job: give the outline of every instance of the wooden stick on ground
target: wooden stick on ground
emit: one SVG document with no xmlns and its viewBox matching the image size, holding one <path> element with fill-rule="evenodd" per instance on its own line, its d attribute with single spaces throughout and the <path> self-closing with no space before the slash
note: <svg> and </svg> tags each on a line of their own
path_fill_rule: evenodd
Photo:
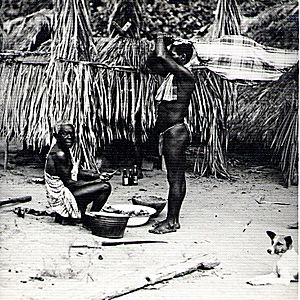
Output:
<svg viewBox="0 0 300 300">
<path fill-rule="evenodd" d="M 117 288 L 112 291 L 102 291 L 89 298 L 90 300 L 95 299 L 103 299 L 107 300 L 116 298 L 121 296 L 141 289 L 150 286 L 154 285 L 163 281 L 168 280 L 186 275 L 194 272 L 198 270 L 207 270 L 212 269 L 219 265 L 220 263 L 216 258 L 206 254 L 203 254 L 188 258 L 184 261 L 177 264 L 166 266 L 156 270 L 154 274 L 142 274 L 137 277 L 133 276 L 128 276 L 126 286 L 121 285 Z"/>
<path fill-rule="evenodd" d="M 152 243 L 167 243 L 166 241 L 150 240 L 124 240 L 122 241 L 102 241 L 100 246 L 92 246 L 83 244 L 77 245 L 71 245 L 70 248 L 86 248 L 91 249 L 96 248 L 94 249 L 102 248 L 101 246 L 110 246 L 127 245 L 143 244 Z"/>
<path fill-rule="evenodd" d="M 21 197 L 11 197 L 4 199 L 0 199 L 0 206 L 7 204 L 17 203 L 22 202 L 22 203 L 31 201 L 32 199 L 32 197 L 30 196 L 23 196 Z"/>
</svg>

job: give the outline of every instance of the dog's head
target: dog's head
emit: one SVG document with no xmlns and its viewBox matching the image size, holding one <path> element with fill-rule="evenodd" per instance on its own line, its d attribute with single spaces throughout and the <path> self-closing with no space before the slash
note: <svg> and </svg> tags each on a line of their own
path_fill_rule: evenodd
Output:
<svg viewBox="0 0 300 300">
<path fill-rule="evenodd" d="M 275 254 L 280 255 L 286 252 L 287 250 L 292 249 L 292 242 L 293 244 L 292 237 L 290 236 L 278 235 L 271 231 L 266 231 L 267 235 L 270 237 L 271 241 L 271 247 L 268 248 L 267 251 L 270 255 Z"/>
</svg>

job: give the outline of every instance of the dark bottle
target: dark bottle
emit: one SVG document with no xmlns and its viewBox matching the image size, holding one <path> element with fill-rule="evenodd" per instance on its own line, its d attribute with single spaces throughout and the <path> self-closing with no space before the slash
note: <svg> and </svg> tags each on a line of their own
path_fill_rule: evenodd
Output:
<svg viewBox="0 0 300 300">
<path fill-rule="evenodd" d="M 134 165 L 133 170 L 133 185 L 138 185 L 138 174 L 137 165 Z"/>
<path fill-rule="evenodd" d="M 127 170 L 125 169 L 123 169 L 122 184 L 124 186 L 128 186 L 129 184 L 129 178 L 127 172 Z"/>
<path fill-rule="evenodd" d="M 129 177 L 128 175 L 129 178 L 128 179 L 129 185 L 133 185 L 133 173 L 132 169 L 129 169 Z"/>
</svg>

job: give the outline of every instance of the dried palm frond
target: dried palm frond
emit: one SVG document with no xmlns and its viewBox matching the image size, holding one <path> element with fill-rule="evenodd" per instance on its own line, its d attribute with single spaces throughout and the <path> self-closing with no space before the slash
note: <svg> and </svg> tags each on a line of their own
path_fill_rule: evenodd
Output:
<svg viewBox="0 0 300 300">
<path fill-rule="evenodd" d="M 0 62 L 0 105 L 1 109 L 0 120 L 0 134 L 8 139 L 16 138 L 22 141 L 26 141 L 28 132 L 28 126 L 29 118 L 33 118 L 36 122 L 40 115 L 35 115 L 36 110 L 40 104 L 36 100 L 40 90 L 44 85 L 44 71 L 47 65 L 47 61 L 40 63 L 41 59 L 40 55 L 32 55 L 32 54 L 26 57 L 22 57 L 22 59 L 14 58 L 14 55 L 7 57 Z"/>
<path fill-rule="evenodd" d="M 137 113 L 141 113 L 141 120 L 142 134 L 141 138 L 145 141 L 147 137 L 147 133 L 148 129 L 153 127 L 155 120 L 154 97 L 157 84 L 154 77 L 147 74 L 139 73 L 133 70 L 121 69 L 108 69 L 104 71 L 99 70 L 96 74 L 95 80 L 99 83 L 97 86 L 96 93 L 99 98 L 103 100 L 97 109 L 97 113 L 101 135 L 101 140 L 105 142 L 109 142 L 115 139 L 127 139 L 135 142 L 135 137 L 136 117 Z"/>
<path fill-rule="evenodd" d="M 142 24 L 143 14 L 144 0 L 114 0 L 114 9 L 109 19 L 108 31 L 109 31 L 112 38 L 120 33 L 120 29 L 128 22 L 130 22 L 130 26 L 126 32 L 127 36 L 133 38 L 140 39 L 140 32 Z"/>
<path fill-rule="evenodd" d="M 90 61 L 95 47 L 93 43 L 89 21 L 89 14 L 87 5 L 85 0 L 66 0 L 63 5 L 57 0 L 55 12 L 54 34 L 51 46 L 51 57 L 49 65 L 47 66 L 45 82 L 41 88 L 36 101 L 37 105 L 30 115 L 28 125 L 28 139 L 32 142 L 37 141 L 40 147 L 44 144 L 49 144 L 51 136 L 51 132 L 57 121 L 63 120 L 67 120 L 73 123 L 76 129 L 78 139 L 75 148 L 76 157 L 78 160 L 82 157 L 88 167 L 96 165 L 94 161 L 97 141 L 95 130 L 95 103 L 93 79 L 94 75 L 93 71 L 90 65 L 75 61 Z M 40 119 L 36 120 L 32 114 L 38 115 Z"/>
<path fill-rule="evenodd" d="M 151 44 L 146 39 L 139 40 L 142 20 L 142 13 L 144 1 L 118 0 L 114 2 L 115 7 L 110 19 L 109 29 L 111 33 L 110 39 L 100 39 L 96 45 L 98 51 L 97 60 L 110 67 L 108 70 L 98 70 L 95 80 L 101 83 L 97 92 L 100 98 L 105 99 L 101 109 L 100 120 L 102 131 L 102 139 L 106 138 L 109 142 L 114 139 L 124 138 L 135 142 L 136 136 L 136 122 L 140 122 L 142 142 L 147 139 L 147 131 L 154 126 L 155 118 L 155 112 L 154 97 L 158 82 L 156 76 L 142 71 L 146 59 L 150 52 Z M 116 25 L 122 28 L 129 21 L 131 25 L 127 31 L 123 33 L 116 29 Z M 121 67 L 124 71 L 117 70 L 117 67 Z"/>
<path fill-rule="evenodd" d="M 135 141 L 135 125 L 137 112 L 141 117 L 142 139 L 147 139 L 146 130 L 153 126 L 155 119 L 154 96 L 157 85 L 155 76 L 140 72 L 149 51 L 149 42 L 128 38 L 119 39 L 117 46 L 110 42 L 111 48 L 107 48 L 101 52 L 102 58 L 101 62 L 93 63 L 91 59 L 97 59 L 96 50 L 91 37 L 87 8 L 84 0 L 68 1 L 63 3 L 57 2 L 55 13 L 54 34 L 51 46 L 51 58 L 38 65 L 34 64 L 27 65 L 24 61 L 10 63 L 8 59 L 0 64 L 1 78 L 4 89 L 0 91 L 2 100 L 0 106 L 5 108 L 0 120 L 2 126 L 1 134 L 9 138 L 18 137 L 25 142 L 38 148 L 50 144 L 52 128 L 57 121 L 64 120 L 72 122 L 75 126 L 78 138 L 75 151 L 78 159 L 81 155 L 89 168 L 94 165 L 95 153 L 98 147 L 116 138 L 125 138 Z M 13 97 L 14 102 L 10 103 Z"/>
<path fill-rule="evenodd" d="M 3 20 L 3 13 L 4 12 L 0 11 L 0 51 L 2 51 L 4 47 L 4 39 L 6 36 L 4 29 Z"/>
<path fill-rule="evenodd" d="M 241 33 L 240 27 L 241 23 L 241 17 L 239 9 L 236 0 L 219 0 L 217 6 L 215 17 L 215 21 L 213 25 L 212 38 L 219 38 L 225 35 L 240 35 Z"/>
<path fill-rule="evenodd" d="M 97 44 L 98 54 L 100 61 L 111 68 L 111 71 L 103 70 L 97 71 L 97 81 L 102 83 L 101 91 L 106 91 L 105 94 L 109 96 L 110 102 L 106 106 L 105 112 L 106 116 L 102 115 L 101 119 L 106 120 L 106 125 L 110 132 L 108 141 L 117 138 L 124 138 L 135 141 L 136 116 L 140 113 L 140 119 L 142 130 L 142 140 L 145 141 L 147 137 L 147 131 L 154 126 L 155 118 L 155 112 L 154 97 L 158 84 L 157 76 L 144 72 L 142 68 L 145 64 L 145 61 L 150 51 L 150 43 L 145 40 L 140 40 L 116 36 L 107 43 L 103 42 L 102 45 Z M 118 66 L 124 72 L 117 71 Z"/>
<path fill-rule="evenodd" d="M 38 122 L 40 117 L 38 113 L 40 103 L 36 100 L 44 86 L 45 70 L 49 56 L 45 53 L 18 53 L 18 51 L 10 51 L 7 56 L 0 57 L 0 105 L 1 109 L 0 122 L 1 125 L 0 134 L 8 140 L 14 138 L 24 142 L 28 141 L 29 122 Z M 42 10 L 23 18 L 23 17 L 4 23 L 5 32 L 9 34 L 9 40 L 16 46 L 12 48 L 29 50 L 37 46 L 41 40 L 39 35 L 45 28 L 49 31 L 50 25 L 51 13 L 47 10 Z M 27 32 L 26 38 L 22 37 L 23 31 Z M 34 146 L 36 141 L 31 141 Z"/>
<path fill-rule="evenodd" d="M 230 176 L 227 170 L 226 157 L 226 153 L 229 137 L 229 122 L 234 110 L 237 92 L 235 84 L 222 78 L 210 71 L 206 70 L 200 70 L 195 72 L 196 78 L 196 91 L 193 96 L 189 115 L 190 125 L 194 132 L 200 131 L 202 142 L 204 145 L 204 156 L 202 160 L 202 168 L 199 167 L 200 157 L 196 158 L 194 170 L 197 173 L 208 175 L 220 176 L 228 178 Z M 213 39 L 229 34 L 236 35 L 240 34 L 240 15 L 236 0 L 219 0 L 218 2 L 215 21 L 208 38 Z M 202 151 L 198 151 L 199 155 Z"/>
<path fill-rule="evenodd" d="M 189 108 L 189 125 L 193 133 L 201 132 L 200 142 L 204 147 L 204 156 L 202 160 L 202 165 L 200 168 L 200 159 L 198 156 L 195 162 L 194 171 L 202 175 L 211 175 L 225 177 L 230 177 L 226 167 L 226 162 L 224 154 L 227 146 L 229 135 L 229 127 L 228 123 L 233 111 L 232 103 L 233 105 L 231 89 L 228 81 L 208 70 L 203 70 L 195 74 L 197 83 L 195 93 L 193 94 L 191 104 Z M 202 151 L 198 151 L 199 156 Z M 228 95 L 223 93 L 227 91 Z"/>
<path fill-rule="evenodd" d="M 232 136 L 235 136 L 239 141 L 251 143 L 259 143 L 270 149 L 274 149 L 275 158 L 279 157 L 279 164 L 284 177 L 285 183 L 289 186 L 296 175 L 297 171 L 298 143 L 295 144 L 298 134 L 298 63 L 288 72 L 282 75 L 279 80 L 275 82 L 263 83 L 248 87 L 240 87 L 238 99 L 239 107 L 235 114 L 232 124 Z"/>
<path fill-rule="evenodd" d="M 295 100 L 295 105 L 291 106 L 285 117 L 281 123 L 280 123 L 275 136 L 273 140 L 272 146 L 274 149 L 275 154 L 280 155 L 280 160 L 279 164 L 281 169 L 286 186 L 288 187 L 292 184 L 297 184 L 298 166 L 298 106 Z"/>
</svg>

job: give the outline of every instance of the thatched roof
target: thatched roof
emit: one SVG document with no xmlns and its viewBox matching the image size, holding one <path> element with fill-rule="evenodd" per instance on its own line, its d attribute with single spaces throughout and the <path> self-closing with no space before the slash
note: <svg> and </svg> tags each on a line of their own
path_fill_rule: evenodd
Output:
<svg viewBox="0 0 300 300">
<path fill-rule="evenodd" d="M 297 172 L 298 142 L 298 108 L 299 90 L 298 92 L 299 82 L 298 76 L 299 70 L 299 64 L 297 64 L 286 73 L 282 75 L 278 81 L 263 83 L 247 86 L 242 86 L 239 88 L 238 107 L 231 124 L 231 139 L 241 143 L 255 143 L 275 154 L 276 162 L 279 162 L 286 184 L 290 185 Z"/>
<path fill-rule="evenodd" d="M 37 12 L 43 9 L 52 9 L 54 0 L 2 0 L 2 2 L 1 9 L 3 13 L 3 17 L 4 21 L 6 21 L 14 19 L 18 17 L 24 17 L 31 14 L 35 12 Z"/>
<path fill-rule="evenodd" d="M 231 136 L 239 141 L 261 143 L 268 147 L 270 147 L 280 120 L 285 115 L 287 107 L 291 107 L 298 98 L 298 64 L 290 69 L 290 71 L 282 75 L 278 81 L 266 82 L 245 86 L 240 86 L 238 91 L 238 109 L 232 121 L 232 131 Z M 296 97 L 292 96 L 294 93 Z"/>
<path fill-rule="evenodd" d="M 50 39 L 51 37 L 52 10 L 43 9 L 39 11 L 29 15 L 25 17 L 19 17 L 15 19 L 8 21 L 4 22 L 4 42 L 3 49 L 26 51 L 32 51 L 36 50 L 42 43 Z"/>
</svg>

